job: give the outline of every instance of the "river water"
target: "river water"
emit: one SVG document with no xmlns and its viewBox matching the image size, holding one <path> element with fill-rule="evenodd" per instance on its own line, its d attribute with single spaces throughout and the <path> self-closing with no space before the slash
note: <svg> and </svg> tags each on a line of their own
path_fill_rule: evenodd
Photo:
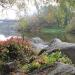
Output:
<svg viewBox="0 0 75 75">
<path fill-rule="evenodd" d="M 26 33 L 26 37 L 27 36 L 32 38 L 33 37 L 39 37 L 46 41 L 48 41 L 48 42 L 55 38 L 59 38 L 61 40 L 67 42 L 75 43 L 75 34 L 66 33 L 62 32 L 64 33 L 56 33 L 58 34 L 54 33 L 56 34 L 48 33 Z"/>
<path fill-rule="evenodd" d="M 63 33 L 54 33 L 56 34 L 52 33 L 40 33 L 42 32 L 37 33 L 33 32 L 34 33 L 26 33 L 26 35 L 28 38 L 35 37 L 39 37 L 45 40 L 45 41 L 49 41 L 54 38 L 58 38 L 62 40 L 63 41 L 71 42 L 75 42 L 75 34 L 70 34 L 62 32 Z M 1 34 L 0 39 L 4 37 L 2 36 L 8 37 L 9 36 L 16 35 L 16 36 L 20 34 L 17 32 L 17 27 L 16 29 L 17 25 L 16 27 L 16 21 L 9 21 L 9 24 L 8 21 L 4 21 L 3 23 L 0 23 L 0 36 Z"/>
<path fill-rule="evenodd" d="M 25 33 L 26 35 L 26 37 L 30 38 L 35 37 L 39 37 L 44 40 L 49 42 L 50 41 L 54 38 L 58 38 L 63 41 L 68 42 L 70 42 L 75 43 L 75 34 L 63 33 L 52 34 L 50 33 L 37 33 L 33 32 L 35 33 Z M 10 29 L 10 28 L 6 30 L 6 27 L 4 30 L 0 29 L 0 39 L 3 39 L 3 36 L 7 37 L 10 36 L 17 36 L 21 34 L 17 33 L 17 31 L 13 29 Z"/>
</svg>

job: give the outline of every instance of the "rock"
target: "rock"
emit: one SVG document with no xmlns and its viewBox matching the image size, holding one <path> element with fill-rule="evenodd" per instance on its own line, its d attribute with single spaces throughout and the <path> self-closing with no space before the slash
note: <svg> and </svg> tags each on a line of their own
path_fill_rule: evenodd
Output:
<svg viewBox="0 0 75 75">
<path fill-rule="evenodd" d="M 33 50 L 36 54 L 41 55 L 43 53 L 48 53 L 49 54 L 60 49 L 62 53 L 63 53 L 69 57 L 72 61 L 73 64 L 75 64 L 75 43 L 71 43 L 63 42 L 59 39 L 57 38 L 53 39 L 49 44 L 45 42 L 40 38 L 38 37 L 33 38 L 31 39 L 31 43 L 33 47 Z"/>
<path fill-rule="evenodd" d="M 75 67 L 74 67 L 70 65 L 61 63 L 57 63 L 56 67 L 53 71 L 49 72 L 49 74 L 47 75 L 75 75 Z"/>
<path fill-rule="evenodd" d="M 71 66 L 72 65 L 65 64 L 58 62 L 56 63 L 55 64 L 51 66 L 52 65 L 48 65 L 44 67 L 41 67 L 41 68 L 29 73 L 28 75 L 75 75 L 75 67 Z"/>
<path fill-rule="evenodd" d="M 34 51 L 35 52 L 38 54 L 39 54 L 39 52 L 49 46 L 48 45 L 48 44 L 42 40 L 42 39 L 38 37 L 35 37 L 31 39 L 31 43 Z"/>
<path fill-rule="evenodd" d="M 47 49 L 53 51 L 57 49 L 64 50 L 62 49 L 66 49 L 69 48 L 67 49 L 71 48 L 75 48 L 75 43 L 72 43 L 62 42 L 60 39 L 56 38 L 52 40 L 49 45 Z"/>
<path fill-rule="evenodd" d="M 12 72 L 16 70 L 16 64 L 14 62 L 10 62 L 5 64 L 4 63 L 2 70 L 2 75 L 9 75 L 10 73 L 11 72 Z"/>
<path fill-rule="evenodd" d="M 56 38 L 52 40 L 46 49 L 46 53 L 51 53 L 60 49 L 62 53 L 64 53 L 66 55 L 72 60 L 73 64 L 75 64 L 75 43 L 71 43 L 63 42 L 60 40 Z"/>
</svg>

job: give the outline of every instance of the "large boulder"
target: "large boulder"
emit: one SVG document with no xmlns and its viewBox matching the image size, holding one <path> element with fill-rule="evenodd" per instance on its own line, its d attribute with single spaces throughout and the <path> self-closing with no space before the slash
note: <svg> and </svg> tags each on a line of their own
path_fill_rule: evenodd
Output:
<svg viewBox="0 0 75 75">
<path fill-rule="evenodd" d="M 72 61 L 74 65 L 75 63 L 75 43 L 62 42 L 61 40 L 57 38 L 53 39 L 50 43 L 48 43 L 44 41 L 40 38 L 38 37 L 33 38 L 31 39 L 31 43 L 33 47 L 34 52 L 35 52 L 39 55 L 45 52 L 46 53 L 50 54 L 51 53 L 58 50 L 61 50 L 61 52 L 68 56 Z"/>
<path fill-rule="evenodd" d="M 56 51 L 60 49 L 62 53 L 64 53 L 66 55 L 72 60 L 73 64 L 75 64 L 75 43 L 71 43 L 63 42 L 59 39 L 56 38 L 52 40 L 46 49 L 46 53 L 50 53 Z"/>
<path fill-rule="evenodd" d="M 72 65 L 64 64 L 59 62 L 59 63 L 56 64 L 56 68 L 52 71 L 48 73 L 50 74 L 47 75 L 75 75 L 75 67 L 71 66 Z"/>
<path fill-rule="evenodd" d="M 75 75 L 75 67 L 71 66 L 72 65 L 65 64 L 58 62 L 52 65 L 47 65 L 43 67 L 42 67 L 39 69 L 33 71 L 28 74 L 29 75 Z"/>
<path fill-rule="evenodd" d="M 31 43 L 34 51 L 35 52 L 38 54 L 39 54 L 39 52 L 47 47 L 48 47 L 48 46 L 47 42 L 43 41 L 42 39 L 38 37 L 35 37 L 31 39 Z"/>
<path fill-rule="evenodd" d="M 48 65 L 42 66 L 42 67 L 29 72 L 29 73 L 26 74 L 21 72 L 13 72 L 9 75 L 75 75 L 75 67 L 74 67 L 70 65 L 59 62 L 56 62 L 56 63 L 52 65 Z M 5 75 L 6 75 L 6 74 L 5 73 Z"/>
<path fill-rule="evenodd" d="M 17 68 L 15 62 L 11 62 L 4 64 L 2 67 L 2 74 L 0 75 L 10 75 L 10 72 L 12 72 L 16 71 Z"/>
</svg>

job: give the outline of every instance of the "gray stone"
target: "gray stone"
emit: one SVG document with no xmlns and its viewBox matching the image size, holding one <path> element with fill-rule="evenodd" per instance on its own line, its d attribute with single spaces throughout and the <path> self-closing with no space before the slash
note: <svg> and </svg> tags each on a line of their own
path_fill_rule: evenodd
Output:
<svg viewBox="0 0 75 75">
<path fill-rule="evenodd" d="M 75 43 L 72 43 L 62 42 L 60 39 L 56 38 L 52 40 L 46 49 L 46 53 L 51 53 L 60 49 L 60 51 L 66 55 L 72 60 L 73 64 L 75 64 Z"/>
<path fill-rule="evenodd" d="M 35 52 L 38 54 L 39 54 L 39 52 L 49 46 L 48 45 L 48 44 L 42 40 L 42 39 L 38 37 L 35 37 L 31 39 L 31 43 L 34 51 Z"/>
<path fill-rule="evenodd" d="M 56 63 L 55 64 L 51 66 L 52 65 L 48 65 L 39 69 L 32 72 L 27 75 L 75 75 L 75 67 L 71 66 L 72 65 L 65 64 L 58 62 Z"/>
<path fill-rule="evenodd" d="M 53 39 L 50 43 L 48 43 L 44 41 L 40 38 L 38 37 L 33 38 L 31 39 L 31 43 L 33 47 L 33 51 L 37 53 L 36 54 L 40 55 L 40 54 L 44 53 L 48 53 L 49 54 L 60 49 L 62 53 L 64 53 L 66 55 L 72 60 L 73 64 L 75 64 L 75 43 L 62 42 L 61 40 L 57 38 Z"/>
<path fill-rule="evenodd" d="M 2 70 L 2 75 L 9 75 L 10 73 L 11 72 L 12 72 L 16 70 L 16 66 L 15 62 L 10 62 L 5 64 L 4 63 Z"/>
</svg>

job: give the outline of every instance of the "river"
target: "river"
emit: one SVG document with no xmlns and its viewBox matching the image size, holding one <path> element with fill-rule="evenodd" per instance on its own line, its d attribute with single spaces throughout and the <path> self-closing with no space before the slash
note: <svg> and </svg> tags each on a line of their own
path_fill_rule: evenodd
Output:
<svg viewBox="0 0 75 75">
<path fill-rule="evenodd" d="M 58 38 L 63 41 L 68 42 L 75 43 L 75 34 L 65 33 L 54 33 L 56 34 L 50 33 L 26 33 L 26 36 L 31 37 L 29 38 L 35 37 L 39 37 L 46 41 L 48 41 L 48 42 L 55 38 Z"/>
<path fill-rule="evenodd" d="M 49 41 L 54 38 L 58 38 L 62 40 L 63 41 L 70 42 L 74 42 L 75 44 L 75 34 L 70 34 L 62 32 L 58 33 L 43 33 L 39 32 L 41 33 L 37 33 L 33 32 L 35 33 L 26 33 L 26 36 L 30 38 L 33 37 L 39 37 L 45 40 L 45 41 Z M 0 36 L 1 34 L 0 39 L 4 37 L 5 36 L 6 37 L 14 35 L 16 35 L 16 36 L 20 34 L 17 32 L 16 23 L 17 25 L 16 21 L 5 20 L 5 21 L 0 23 Z"/>
</svg>

